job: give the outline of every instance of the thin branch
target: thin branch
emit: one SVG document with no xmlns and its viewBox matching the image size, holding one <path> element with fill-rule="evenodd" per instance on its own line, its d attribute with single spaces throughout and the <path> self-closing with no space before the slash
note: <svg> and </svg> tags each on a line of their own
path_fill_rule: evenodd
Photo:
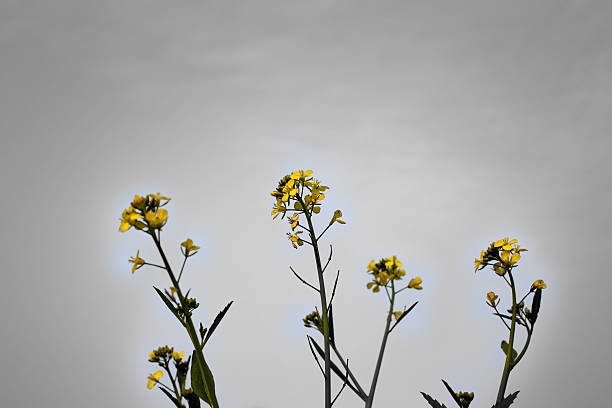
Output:
<svg viewBox="0 0 612 408">
<path fill-rule="evenodd" d="M 340 354 L 335 344 L 332 344 L 332 348 L 339 359 L 344 366 L 353 383 L 357 388 L 363 401 L 366 401 L 368 397 L 367 395 L 355 377 L 350 369 L 349 368 L 347 363 L 345 366 L 344 360 Z M 348 363 L 348 358 L 347 361 Z"/>
<path fill-rule="evenodd" d="M 319 289 L 318 289 L 306 281 L 297 274 L 291 266 L 290 269 L 293 273 L 301 282 L 310 287 L 314 290 L 318 292 L 319 292 Z"/>
<path fill-rule="evenodd" d="M 502 321 L 507 328 L 509 331 L 510 329 L 510 328 L 502 316 L 503 316 L 498 310 L 496 305 L 494 308 L 497 313 L 494 315 L 497 315 Z"/>
<path fill-rule="evenodd" d="M 331 297 L 327 308 L 328 312 L 329 313 L 334 297 L 335 294 L 340 271 L 338 270 L 336 278 L 334 284 Z"/>
<path fill-rule="evenodd" d="M 155 267 L 166 270 L 166 268 L 160 265 L 155 264 L 146 262 L 144 262 L 144 265 L 154 266 Z"/>
<path fill-rule="evenodd" d="M 321 233 L 316 239 L 318 241 L 323 235 L 333 224 L 329 224 Z"/>
<path fill-rule="evenodd" d="M 390 302 L 391 302 L 391 296 L 389 294 L 387 286 L 384 286 L 387 296 Z"/>
<path fill-rule="evenodd" d="M 326 269 L 331 260 L 333 251 L 332 245 L 330 243 L 330 253 L 327 261 L 322 271 L 325 272 Z"/>
<path fill-rule="evenodd" d="M 332 407 L 334 403 L 346 386 L 347 385 L 348 377 L 348 358 L 346 362 L 347 373 L 345 376 L 343 385 L 331 402 Z"/>
<path fill-rule="evenodd" d="M 181 277 L 186 263 L 186 261 L 188 257 L 186 256 L 185 255 L 184 260 L 178 277 L 177 282 L 180 282 Z"/>
</svg>

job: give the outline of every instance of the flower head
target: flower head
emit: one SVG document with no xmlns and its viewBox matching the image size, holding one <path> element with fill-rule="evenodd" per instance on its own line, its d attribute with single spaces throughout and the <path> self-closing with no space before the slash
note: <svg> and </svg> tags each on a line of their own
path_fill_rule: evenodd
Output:
<svg viewBox="0 0 612 408">
<path fill-rule="evenodd" d="M 492 291 L 490 292 L 488 292 L 486 296 L 488 304 L 492 307 L 496 307 L 498 303 L 494 302 L 498 299 L 498 296 Z"/>
<path fill-rule="evenodd" d="M 139 249 L 135 257 L 130 257 L 129 262 L 134 264 L 132 268 L 132 273 L 133 275 L 135 271 L 140 268 L 145 264 L 145 260 L 139 257 Z"/>
<path fill-rule="evenodd" d="M 200 248 L 199 246 L 194 245 L 193 240 L 189 238 L 185 241 L 181 243 L 181 250 L 184 256 L 187 257 L 194 255 L 195 255 Z"/>
<path fill-rule="evenodd" d="M 310 328 L 314 328 L 320 332 L 323 333 L 323 325 L 320 314 L 319 314 L 318 310 L 314 309 L 316 310 L 314 311 L 303 318 L 304 326 Z"/>
<path fill-rule="evenodd" d="M 159 370 L 154 373 L 149 375 L 148 378 L 147 387 L 148 389 L 152 389 L 155 385 L 155 384 L 159 382 L 158 380 L 163 376 L 163 371 Z"/>
<path fill-rule="evenodd" d="M 287 235 L 293 247 L 297 249 L 298 246 L 302 246 L 305 242 L 298 236 L 303 232 L 301 231 L 296 231 L 295 234 L 287 233 Z"/>
<path fill-rule="evenodd" d="M 173 352 L 172 355 L 173 359 L 178 362 L 184 358 L 184 351 L 179 352 L 181 353 L 177 352 Z"/>
<path fill-rule="evenodd" d="M 422 290 L 422 287 L 420 286 L 422 282 L 422 280 L 420 277 L 416 277 L 412 279 L 411 279 L 408 285 L 408 288 L 412 288 L 418 290 Z"/>
<path fill-rule="evenodd" d="M 546 289 L 547 287 L 547 286 L 543 280 L 536 280 L 532 285 L 530 291 L 534 291 L 537 289 Z"/>
<path fill-rule="evenodd" d="M 372 281 L 367 283 L 366 287 L 376 293 L 380 290 L 380 286 L 386 287 L 389 282 L 401 279 L 406 274 L 405 270 L 400 268 L 404 265 L 398 260 L 396 256 L 391 256 L 393 257 L 384 258 L 377 262 L 372 259 L 366 268 L 366 272 L 372 275 Z"/>
<path fill-rule="evenodd" d="M 130 206 L 129 208 L 124 210 L 122 213 L 119 229 L 120 232 L 124 232 L 128 230 L 133 226 L 141 230 L 141 223 L 144 227 L 144 223 L 137 221 L 142 218 L 141 214 L 137 213 L 134 207 Z"/>
<path fill-rule="evenodd" d="M 167 210 L 161 208 L 154 211 L 150 211 L 146 212 L 145 216 L 145 220 L 148 225 L 150 230 L 153 229 L 159 229 L 164 226 L 168 218 L 168 214 Z"/>
</svg>

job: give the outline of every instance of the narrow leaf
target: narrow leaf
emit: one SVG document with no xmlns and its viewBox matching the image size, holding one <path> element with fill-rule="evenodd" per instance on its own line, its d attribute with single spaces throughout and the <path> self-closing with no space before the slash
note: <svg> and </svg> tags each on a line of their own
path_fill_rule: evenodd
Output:
<svg viewBox="0 0 612 408">
<path fill-rule="evenodd" d="M 462 407 L 461 403 L 459 399 L 454 391 L 446 381 L 442 379 L 442 381 L 447 389 L 451 395 L 453 399 L 457 404 L 460 407 Z"/>
<path fill-rule="evenodd" d="M 405 311 L 401 315 L 390 329 L 389 332 L 390 333 L 397 324 L 418 304 L 418 301 L 417 301 L 413 304 Z"/>
<path fill-rule="evenodd" d="M 170 392 L 165 389 L 161 387 L 158 387 L 174 404 L 177 408 L 184 408 L 178 401 Z"/>
<path fill-rule="evenodd" d="M 445 408 L 447 407 L 443 404 L 442 404 L 427 394 L 423 392 L 421 392 L 421 393 L 428 403 L 434 408 Z"/>
<path fill-rule="evenodd" d="M 512 320 L 512 317 L 508 315 L 504 315 L 499 313 L 493 313 L 494 315 L 510 320 Z"/>
<path fill-rule="evenodd" d="M 164 293 L 159 290 L 158 288 L 154 287 L 155 290 L 161 298 L 170 311 L 174 314 L 177 319 L 183 324 L 183 322 L 179 316 L 176 308 Z"/>
<path fill-rule="evenodd" d="M 345 373 L 338 368 L 336 364 L 332 361 L 330 355 L 330 368 L 341 380 L 346 382 L 347 386 L 354 392 L 363 399 L 368 397 L 364 395 L 356 389 L 345 375 Z M 316 342 L 311 336 L 307 336 L 319 355 L 324 359 L 325 355 L 324 351 Z"/>
<path fill-rule="evenodd" d="M 218 408 L 219 406 L 216 397 L 214 380 L 211 372 L 205 361 L 199 361 L 199 360 L 195 350 L 192 354 L 191 379 L 191 385 L 193 390 L 199 397 L 213 408 Z M 204 372 L 202 373 L 200 369 L 200 362 Z"/>
<path fill-rule="evenodd" d="M 223 318 L 230 307 L 234 301 L 230 301 L 222 311 L 218 313 L 206 335 L 206 336 L 203 341 L 203 346 L 205 345 L 210 337 Z"/>
<path fill-rule="evenodd" d="M 540 307 L 542 293 L 542 289 L 536 289 L 532 302 L 532 309 L 530 313 L 529 319 L 532 324 L 533 325 L 537 319 Z"/>
<path fill-rule="evenodd" d="M 494 405 L 492 408 L 507 408 L 513 403 L 517 396 L 520 391 L 517 391 L 513 393 L 504 398 L 500 403 Z"/>
</svg>

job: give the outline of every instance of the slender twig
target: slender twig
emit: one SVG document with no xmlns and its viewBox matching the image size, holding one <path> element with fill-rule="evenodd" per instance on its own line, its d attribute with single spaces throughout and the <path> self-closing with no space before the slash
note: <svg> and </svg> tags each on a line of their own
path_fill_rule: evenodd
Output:
<svg viewBox="0 0 612 408">
<path fill-rule="evenodd" d="M 357 388 L 360 393 L 360 397 L 361 397 L 365 402 L 368 396 L 367 395 L 349 368 L 348 365 L 349 364 L 345 365 L 344 360 L 340 354 L 335 344 L 331 344 L 332 348 L 336 354 L 338 358 L 344 366 L 353 383 Z"/>
<path fill-rule="evenodd" d="M 301 282 L 310 287 L 314 290 L 318 292 L 319 292 L 319 289 L 318 289 L 306 281 L 297 274 L 291 266 L 290 269 L 293 273 Z"/>
<path fill-rule="evenodd" d="M 392 316 L 395 297 L 394 282 L 395 281 L 391 280 L 392 288 L 392 296 L 390 300 L 390 304 L 389 311 L 387 317 L 385 328 L 380 348 L 377 362 L 371 385 L 369 394 L 366 403 L 365 408 L 371 408 L 373 403 L 374 395 L 382 363 L 384 352 L 386 345 L 389 333 L 389 329 L 391 322 L 391 316 Z"/>
<path fill-rule="evenodd" d="M 342 386 L 335 397 L 333 399 L 331 402 L 332 407 L 333 405 L 344 389 L 346 387 L 348 379 L 348 360 L 347 358 L 346 364 L 347 370 L 347 374 L 345 374 L 345 376 L 344 381 Z"/>
<path fill-rule="evenodd" d="M 165 270 L 166 268 L 160 265 L 155 264 L 146 262 L 144 262 L 144 265 L 153 266 L 158 268 L 163 269 Z"/>
<path fill-rule="evenodd" d="M 331 260 L 333 251 L 332 246 L 330 243 L 330 253 L 327 261 L 324 267 L 323 266 L 323 271 L 324 273 Z"/>
<path fill-rule="evenodd" d="M 507 385 L 511 369 L 512 369 L 512 359 L 516 321 L 517 309 L 518 309 L 516 301 L 516 293 L 514 281 L 511 271 L 509 269 L 508 274 L 510 281 L 509 283 L 512 290 L 512 318 L 508 342 L 508 346 L 504 368 L 501 379 L 497 397 L 496 404 L 499 404 L 504 398 Z"/>
<path fill-rule="evenodd" d="M 323 235 L 333 224 L 329 224 L 321 233 L 316 239 L 318 241 Z"/>
<path fill-rule="evenodd" d="M 340 271 L 338 270 L 336 278 L 334 284 L 332 292 L 328 306 L 328 314 L 332 304 L 335 294 L 337 285 Z"/>
<path fill-rule="evenodd" d="M 177 282 L 180 282 L 180 280 L 182 276 L 183 271 L 188 257 L 186 256 L 185 256 L 183 261 L 181 269 L 178 277 Z"/>
<path fill-rule="evenodd" d="M 510 328 L 503 317 L 501 315 L 497 308 L 497 306 L 494 307 L 494 308 L 497 313 L 497 317 L 498 315 L 499 317 L 507 328 L 508 330 L 512 330 Z"/>
</svg>

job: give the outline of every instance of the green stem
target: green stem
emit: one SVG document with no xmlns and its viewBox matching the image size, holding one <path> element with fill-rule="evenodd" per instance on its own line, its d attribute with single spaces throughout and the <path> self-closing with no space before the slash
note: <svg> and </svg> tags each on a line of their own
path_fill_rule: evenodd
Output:
<svg viewBox="0 0 612 408">
<path fill-rule="evenodd" d="M 199 339 L 196 331 L 184 297 L 164 252 L 159 239 L 154 233 L 151 234 L 173 285 L 176 288 L 179 301 L 184 312 L 187 332 L 191 340 L 198 358 L 198 369 L 199 369 L 203 379 L 205 378 L 204 358 L 202 350 L 202 345 Z M 205 379 L 203 382 L 207 395 L 212 395 L 208 384 Z M 220 408 L 212 405 L 211 401 L 211 408 Z"/>
<path fill-rule="evenodd" d="M 182 400 L 181 394 L 178 389 L 176 385 L 176 381 L 175 377 L 173 377 L 169 366 L 169 362 L 167 360 L 164 366 L 166 370 L 172 383 L 173 389 L 178 402 L 182 405 L 182 403 L 181 398 Z"/>
<path fill-rule="evenodd" d="M 512 292 L 512 316 L 508 344 L 508 351 L 506 354 L 506 359 L 497 397 L 496 404 L 499 404 L 504 398 L 510 372 L 513 366 L 512 363 L 512 353 L 515 333 L 517 313 L 516 292 L 515 285 L 511 271 L 509 269 L 508 273 L 510 280 L 510 284 Z"/>
<path fill-rule="evenodd" d="M 322 313 L 324 345 L 324 351 L 325 363 L 324 368 L 325 390 L 324 394 L 325 402 L 324 408 L 331 408 L 331 369 L 329 327 L 328 323 L 327 304 L 325 288 L 325 284 L 323 276 L 323 270 L 321 262 L 317 239 L 314 230 L 311 218 L 311 215 L 301 197 L 302 196 L 296 196 L 302 206 L 308 223 L 310 237 L 314 253 L 316 264 L 319 283 L 319 289 Z"/>
<path fill-rule="evenodd" d="M 373 403 L 374 395 L 382 363 L 384 352 L 386 345 L 389 333 L 389 328 L 391 323 L 393 312 L 394 301 L 396 293 L 394 286 L 394 282 L 392 279 L 392 291 L 390 301 L 390 305 L 386 323 L 385 329 L 380 348 L 377 362 L 370 389 L 366 403 L 365 408 L 371 408 Z"/>
</svg>

